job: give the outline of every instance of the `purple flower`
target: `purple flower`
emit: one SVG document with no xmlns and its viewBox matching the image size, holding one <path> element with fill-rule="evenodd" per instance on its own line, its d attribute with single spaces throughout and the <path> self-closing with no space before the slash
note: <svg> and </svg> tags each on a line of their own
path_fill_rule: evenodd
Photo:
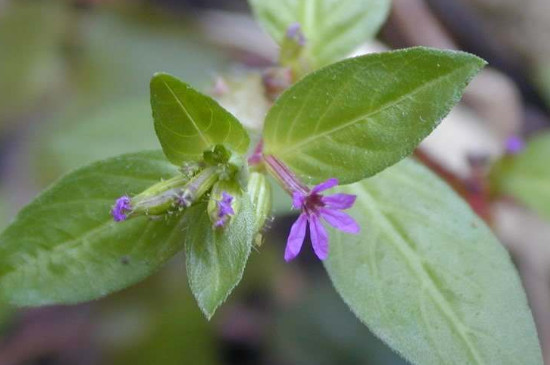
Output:
<svg viewBox="0 0 550 365">
<path fill-rule="evenodd" d="M 347 233 L 357 234 L 360 229 L 355 220 L 341 210 L 350 208 L 354 203 L 356 199 L 356 195 L 344 194 L 336 194 L 325 196 L 319 193 L 339 184 L 337 178 L 332 178 L 312 188 L 308 193 L 294 192 L 293 197 L 293 206 L 298 209 L 301 209 L 301 214 L 291 228 L 286 247 L 285 254 L 285 260 L 289 261 L 295 258 L 299 254 L 305 237 L 307 224 L 309 223 L 309 231 L 314 251 L 318 258 L 322 260 L 326 259 L 328 256 L 329 249 L 327 232 L 321 222 L 321 218 L 327 223 L 335 228 Z"/>
<path fill-rule="evenodd" d="M 506 151 L 511 154 L 516 154 L 520 152 L 524 149 L 525 145 L 524 141 L 519 137 L 517 136 L 512 136 L 507 139 L 506 144 Z"/>
<path fill-rule="evenodd" d="M 127 196 L 123 196 L 117 199 L 115 204 L 112 208 L 111 210 L 111 214 L 113 217 L 114 221 L 118 222 L 123 221 L 127 219 L 127 215 L 126 212 L 130 211 L 132 209 L 130 201 L 130 198 Z"/>
<path fill-rule="evenodd" d="M 289 39 L 294 40 L 297 44 L 301 46 L 305 46 L 306 42 L 305 36 L 304 35 L 301 29 L 301 25 L 298 23 L 293 23 L 287 28 L 286 37 Z"/>
<path fill-rule="evenodd" d="M 231 204 L 232 204 L 234 197 L 228 193 L 223 190 L 221 199 L 217 201 L 218 215 L 218 219 L 215 223 L 215 227 L 223 227 L 226 223 L 228 219 L 229 215 L 233 215 L 235 214 Z"/>
</svg>

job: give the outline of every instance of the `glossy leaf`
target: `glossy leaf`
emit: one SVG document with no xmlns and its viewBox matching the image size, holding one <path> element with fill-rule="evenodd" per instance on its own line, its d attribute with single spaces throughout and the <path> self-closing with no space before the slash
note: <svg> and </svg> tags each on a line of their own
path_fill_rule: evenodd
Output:
<svg viewBox="0 0 550 365">
<path fill-rule="evenodd" d="M 206 211 L 206 204 L 201 204 L 194 207 L 187 213 L 186 218 L 189 227 L 186 233 L 185 245 L 187 273 L 190 286 L 199 306 L 207 318 L 211 318 L 216 310 L 225 300 L 241 279 L 250 251 L 255 232 L 254 227 L 254 213 L 247 196 L 241 196 L 241 205 L 237 214 L 226 228 L 220 229 L 213 229 L 212 224 Z"/>
<path fill-rule="evenodd" d="M 310 183 L 317 183 L 331 177 L 338 177 L 342 183 L 351 183 L 375 174 L 397 162 L 412 152 L 421 140 L 427 136 L 458 101 L 467 82 L 486 64 L 483 60 L 467 53 L 418 47 L 404 50 L 368 55 L 342 61 L 324 68 L 307 76 L 285 92 L 276 102 L 266 117 L 264 138 L 265 152 L 276 156 Z"/>
<path fill-rule="evenodd" d="M 519 155 L 506 157 L 497 166 L 492 174 L 492 179 L 496 185 L 497 190 L 501 193 L 515 198 L 545 218 L 550 220 L 550 165 L 547 159 L 550 154 L 550 132 L 537 137 L 528 143 L 525 149 Z"/>
<path fill-rule="evenodd" d="M 282 45 L 288 26 L 299 22 L 306 39 L 306 50 L 315 66 L 323 66 L 343 58 L 353 51 L 357 46 L 373 37 L 386 18 L 390 5 L 390 0 L 286 0 L 279 1 L 266 0 L 249 0 L 254 12 L 259 21 L 278 43 Z"/>
<path fill-rule="evenodd" d="M 331 230 L 331 249 L 326 267 L 336 289 L 355 314 L 378 336 L 413 364 L 520 364 L 537 365 L 542 364 L 541 354 L 533 321 L 520 280 L 507 252 L 486 226 L 450 188 L 424 167 L 410 160 L 406 160 L 371 179 L 339 189 L 344 192 L 358 195 L 355 206 L 348 211 L 362 225 L 362 234 L 355 236 Z"/>
<path fill-rule="evenodd" d="M 243 154 L 248 150 L 249 138 L 247 133 L 237 119 L 224 109 L 215 101 L 209 97 L 200 93 L 171 75 L 159 73 L 155 75 L 151 81 L 151 102 L 153 113 L 155 129 L 166 156 L 172 163 L 179 165 L 185 161 L 201 159 L 204 151 L 217 144 L 223 144 L 235 151 Z"/>
<path fill-rule="evenodd" d="M 113 158 L 95 163 L 67 175 L 39 196 L 19 213 L 15 220 L 0 236 L 0 298 L 12 304 L 26 306 L 62 303 L 74 303 L 94 299 L 128 286 L 144 278 L 156 270 L 183 246 L 182 219 L 176 216 L 169 219 L 152 220 L 147 217 L 137 217 L 121 223 L 115 223 L 109 212 L 116 198 L 124 194 L 136 194 L 163 178 L 170 178 L 178 170 L 164 158 L 160 152 L 143 152 Z"/>
</svg>

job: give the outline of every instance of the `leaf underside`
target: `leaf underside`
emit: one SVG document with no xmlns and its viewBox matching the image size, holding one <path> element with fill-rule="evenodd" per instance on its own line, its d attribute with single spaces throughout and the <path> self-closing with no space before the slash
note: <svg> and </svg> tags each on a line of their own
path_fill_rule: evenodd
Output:
<svg viewBox="0 0 550 365">
<path fill-rule="evenodd" d="M 410 160 L 406 160 L 371 179 L 340 188 L 340 191 L 357 195 L 357 202 L 349 212 L 361 224 L 362 232 L 357 236 L 331 231 L 331 250 L 326 268 L 337 290 L 352 310 L 371 330 L 413 364 L 513 364 L 540 365 L 542 361 L 535 326 L 518 276 L 507 253 L 485 225 L 455 193 L 427 169 Z"/>
<path fill-rule="evenodd" d="M 236 216 L 232 218 L 231 222 L 226 228 L 214 230 L 206 209 L 206 204 L 200 204 L 192 208 L 187 214 L 186 218 L 188 229 L 185 242 L 186 262 L 187 273 L 190 287 L 201 309 L 207 318 L 211 318 L 218 307 L 226 300 L 228 296 L 241 279 L 250 253 L 254 236 L 254 219 L 253 210 L 247 196 L 245 195 L 240 198 L 241 202 L 240 208 Z"/>
</svg>

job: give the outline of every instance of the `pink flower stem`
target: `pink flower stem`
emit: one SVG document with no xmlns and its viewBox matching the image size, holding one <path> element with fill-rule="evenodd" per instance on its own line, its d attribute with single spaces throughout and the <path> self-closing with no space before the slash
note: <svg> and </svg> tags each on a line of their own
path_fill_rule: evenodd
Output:
<svg viewBox="0 0 550 365">
<path fill-rule="evenodd" d="M 301 182 L 291 170 L 278 159 L 271 155 L 264 155 L 263 158 L 266 164 L 268 170 L 271 174 L 289 195 L 293 196 L 295 192 L 305 195 L 309 194 L 309 188 Z"/>
<path fill-rule="evenodd" d="M 248 162 L 247 160 L 249 166 L 254 166 L 258 165 L 263 162 L 263 139 L 260 139 L 260 140 L 256 146 L 253 153 L 248 159 Z"/>
</svg>

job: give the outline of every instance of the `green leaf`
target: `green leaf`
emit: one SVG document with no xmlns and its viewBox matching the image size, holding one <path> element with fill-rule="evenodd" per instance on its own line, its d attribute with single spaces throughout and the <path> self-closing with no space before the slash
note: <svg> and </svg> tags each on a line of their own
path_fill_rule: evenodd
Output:
<svg viewBox="0 0 550 365">
<path fill-rule="evenodd" d="M 376 177 L 356 184 L 340 187 L 340 191 L 357 195 L 357 201 L 349 213 L 361 224 L 362 232 L 356 236 L 334 231 L 330 233 L 331 249 L 326 267 L 335 287 L 354 313 L 378 336 L 413 364 L 516 364 L 535 365 L 542 364 L 541 353 L 534 324 L 520 280 L 507 252 L 486 226 L 450 188 L 424 167 L 410 160 L 406 160 Z"/>
<path fill-rule="evenodd" d="M 39 196 L 19 213 L 15 220 L 0 236 L 0 298 L 15 305 L 28 306 L 63 303 L 74 303 L 94 299 L 128 286 L 150 275 L 183 246 L 183 219 L 175 216 L 165 220 L 152 220 L 147 217 L 137 217 L 121 223 L 114 223 L 109 211 L 116 198 L 124 194 L 136 194 L 163 178 L 169 178 L 177 173 L 177 169 L 167 161 L 159 151 L 124 155 L 95 163 L 67 175 Z"/>
<path fill-rule="evenodd" d="M 293 24 L 299 23 L 306 38 L 306 49 L 310 59 L 314 62 L 314 66 L 319 67 L 336 61 L 343 58 L 353 51 L 357 46 L 373 37 L 386 19 L 390 6 L 390 0 L 286 0 L 279 1 L 266 0 L 249 0 L 252 8 L 258 20 L 278 43 L 282 44 L 288 27 Z"/>
<path fill-rule="evenodd" d="M 4 3 L 0 14 L 0 79 L 2 83 L 0 90 L 0 124 L 6 119 L 10 119 L 19 114 L 29 112 L 36 107 L 40 98 L 49 93 L 49 97 L 63 84 L 59 81 L 63 79 L 62 44 L 69 13 L 66 5 L 59 2 L 49 1 L 12 1 Z"/>
<path fill-rule="evenodd" d="M 246 153 L 249 145 L 249 136 L 237 119 L 224 109 L 215 101 L 209 97 L 200 93 L 176 78 L 168 74 L 158 73 L 151 79 L 151 102 L 156 132 L 166 156 L 173 164 L 180 165 L 185 161 L 201 159 L 204 151 L 218 144 L 223 144 L 233 150 L 242 154 Z"/>
<path fill-rule="evenodd" d="M 519 155 L 505 157 L 494 169 L 491 176 L 496 188 L 500 193 L 512 196 L 533 210 L 546 219 L 550 219 L 550 165 L 547 159 L 550 154 L 550 133 L 546 133 L 535 138 L 528 142 L 527 146 Z"/>
<path fill-rule="evenodd" d="M 206 204 L 200 204 L 190 209 L 186 216 L 189 228 L 186 234 L 185 245 L 187 273 L 190 287 L 201 309 L 207 318 L 211 318 L 216 310 L 226 299 L 233 289 L 240 282 L 250 252 L 254 235 L 254 213 L 247 195 L 242 195 L 241 200 L 241 205 L 237 214 L 232 220 L 230 225 L 223 229 L 213 229 L 212 225 L 206 210 Z"/>
<path fill-rule="evenodd" d="M 486 63 L 479 58 L 463 52 L 447 51 L 419 47 L 397 51 L 373 54 L 346 60 L 326 67 L 309 75 L 282 94 L 266 116 L 264 138 L 265 153 L 275 155 L 309 183 L 316 183 L 331 177 L 338 177 L 342 183 L 351 183 L 375 174 L 397 162 L 412 152 L 419 142 L 428 135 L 459 100 L 467 83 Z"/>
</svg>

